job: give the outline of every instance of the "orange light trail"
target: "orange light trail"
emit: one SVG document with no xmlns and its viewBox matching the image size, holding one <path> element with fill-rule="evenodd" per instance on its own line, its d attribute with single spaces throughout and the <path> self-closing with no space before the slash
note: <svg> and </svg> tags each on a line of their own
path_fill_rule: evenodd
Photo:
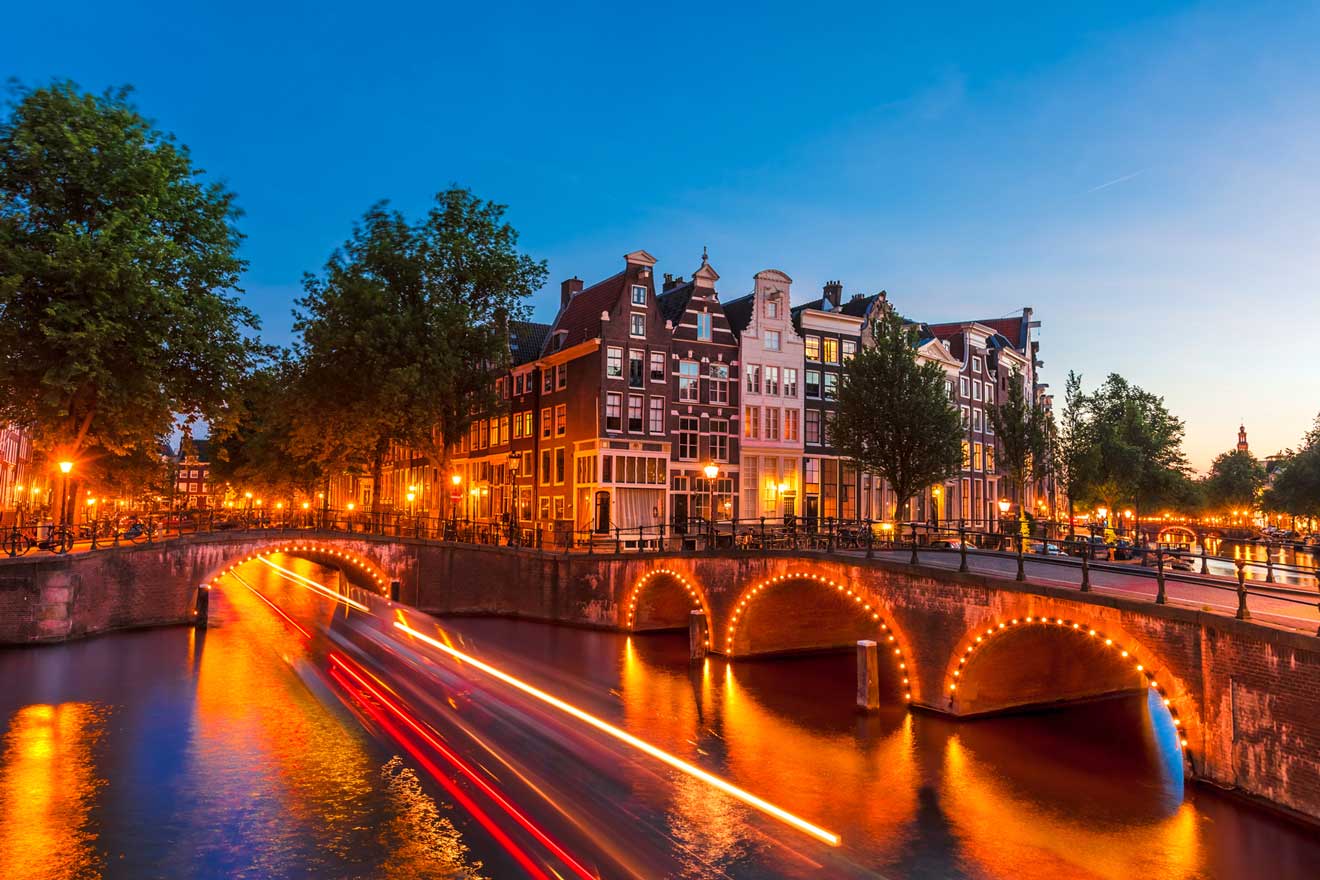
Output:
<svg viewBox="0 0 1320 880">
<path fill-rule="evenodd" d="M 335 653 L 329 655 L 330 662 L 348 675 L 364 690 L 389 710 L 495 802 L 519 824 L 550 850 L 571 869 L 573 873 L 584 880 L 595 880 L 596 876 L 564 850 L 559 844 L 509 801 L 483 777 L 479 774 L 408 713 L 363 677 L 347 659 Z"/>
<path fill-rule="evenodd" d="M 233 577 L 273 610 L 307 639 L 311 640 L 311 633 L 295 621 L 290 615 L 285 612 L 252 586 L 244 579 L 235 572 L 229 572 L 229 575 Z"/>
<path fill-rule="evenodd" d="M 282 573 L 285 577 L 326 597 L 334 599 L 363 612 L 370 611 L 366 606 L 347 596 L 337 592 L 315 581 L 298 574 L 271 561 L 262 555 L 257 555 L 257 560 Z"/>
<path fill-rule="evenodd" d="M 484 672 L 642 752 L 743 802 L 831 846 L 838 846 L 841 841 L 839 836 L 760 798 L 609 723 L 523 681 L 421 632 L 401 621 L 395 621 L 394 626 L 433 647 Z"/>
</svg>

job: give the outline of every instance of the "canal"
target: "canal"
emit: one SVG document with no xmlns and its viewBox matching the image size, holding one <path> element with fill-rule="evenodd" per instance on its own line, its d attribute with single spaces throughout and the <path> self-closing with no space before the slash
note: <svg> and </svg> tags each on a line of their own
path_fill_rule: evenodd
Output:
<svg viewBox="0 0 1320 880">
<path fill-rule="evenodd" d="M 464 758 L 518 791 L 517 806 L 532 820 L 582 847 L 582 861 L 640 877 L 1145 878 L 1316 877 L 1320 835 L 1222 795 L 1183 783 L 1172 730 L 1142 696 L 1043 713 L 960 723 L 896 707 L 865 716 L 853 711 L 853 658 L 828 655 L 776 661 L 688 664 L 685 635 L 629 636 L 500 619 L 447 620 L 445 637 L 452 645 L 842 836 L 839 848 L 819 844 L 670 768 L 558 730 L 542 710 L 488 682 L 474 682 L 445 697 L 454 716 L 434 723 L 446 744 L 481 743 Z M 349 695 L 299 626 L 316 636 L 337 611 L 295 576 L 333 585 L 339 575 L 305 560 L 273 557 L 287 572 L 256 561 L 244 565 L 213 594 L 211 629 L 138 630 L 65 645 L 0 651 L 0 875 L 6 878 L 293 877 L 505 878 L 525 875 L 513 849 L 463 807 L 425 754 L 401 745 L 395 729 Z"/>
</svg>

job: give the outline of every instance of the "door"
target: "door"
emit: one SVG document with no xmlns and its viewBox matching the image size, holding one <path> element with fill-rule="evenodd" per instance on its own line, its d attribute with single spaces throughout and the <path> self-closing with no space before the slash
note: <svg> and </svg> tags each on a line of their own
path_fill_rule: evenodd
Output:
<svg viewBox="0 0 1320 880">
<path fill-rule="evenodd" d="M 686 534 L 687 521 L 688 515 L 688 497 L 685 493 L 672 496 L 672 526 L 674 531 L 679 534 Z"/>
<path fill-rule="evenodd" d="M 807 495 L 804 500 L 804 516 L 806 520 L 806 527 L 810 530 L 815 530 L 819 515 L 819 496 L 813 495 Z"/>
<path fill-rule="evenodd" d="M 610 529 L 610 520 L 611 512 L 610 508 L 611 498 L 609 491 L 598 491 L 595 496 L 594 531 L 598 533 L 608 533 Z"/>
</svg>

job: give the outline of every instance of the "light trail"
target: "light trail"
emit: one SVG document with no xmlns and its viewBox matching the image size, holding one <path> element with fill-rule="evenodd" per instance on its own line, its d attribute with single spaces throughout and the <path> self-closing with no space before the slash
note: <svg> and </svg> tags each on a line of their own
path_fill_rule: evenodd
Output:
<svg viewBox="0 0 1320 880">
<path fill-rule="evenodd" d="M 519 809 L 509 801 L 481 775 L 438 739 L 435 735 L 355 670 L 352 663 L 340 655 L 332 652 L 329 656 L 331 663 L 350 676 L 363 689 L 389 710 L 495 802 L 519 824 L 550 850 L 571 869 L 573 873 L 584 880 L 596 880 L 596 876 L 575 859 Z"/>
<path fill-rule="evenodd" d="M 271 561 L 264 556 L 259 554 L 256 559 L 282 574 L 287 578 L 324 596 L 343 603 L 363 612 L 370 612 L 366 606 L 347 596 L 337 592 L 317 582 L 290 570 Z"/>
<path fill-rule="evenodd" d="M 279 615 L 288 623 L 297 630 L 307 639 L 311 640 L 311 633 L 295 621 L 290 615 L 285 612 L 252 586 L 244 579 L 235 572 L 231 572 L 227 573 L 244 586 Z"/>
<path fill-rule="evenodd" d="M 742 789 L 609 723 L 480 660 L 425 634 L 401 621 L 394 621 L 394 627 L 453 657 L 474 667 L 650 756 L 719 790 L 831 846 L 840 846 L 840 837 Z"/>
</svg>

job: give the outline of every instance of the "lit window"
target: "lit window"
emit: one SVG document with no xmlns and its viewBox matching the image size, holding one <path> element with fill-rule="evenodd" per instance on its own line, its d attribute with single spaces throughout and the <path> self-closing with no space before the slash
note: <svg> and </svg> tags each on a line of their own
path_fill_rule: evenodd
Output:
<svg viewBox="0 0 1320 880">
<path fill-rule="evenodd" d="M 555 436 L 564 436 L 566 432 L 567 421 L 566 414 L 566 404 L 560 404 L 555 407 Z"/>
<path fill-rule="evenodd" d="M 744 409 L 744 436 L 749 439 L 759 439 L 760 435 L 760 407 L 756 406 L 746 406 Z"/>
<path fill-rule="evenodd" d="M 815 361 L 820 361 L 820 345 L 821 341 L 819 336 L 809 335 L 804 338 L 804 356 L 806 360 Z"/>
<path fill-rule="evenodd" d="M 842 340 L 842 356 L 844 363 L 852 359 L 856 352 L 856 341 L 852 340 Z"/>
<path fill-rule="evenodd" d="M 839 363 L 839 340 L 835 338 L 827 337 L 822 340 L 823 361 L 827 363 Z"/>
</svg>

